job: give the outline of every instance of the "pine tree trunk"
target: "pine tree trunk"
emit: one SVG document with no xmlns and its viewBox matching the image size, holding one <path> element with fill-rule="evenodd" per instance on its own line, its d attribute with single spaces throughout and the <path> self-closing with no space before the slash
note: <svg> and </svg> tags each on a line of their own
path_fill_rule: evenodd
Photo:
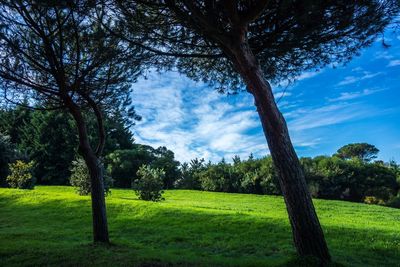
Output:
<svg viewBox="0 0 400 267">
<path fill-rule="evenodd" d="M 92 217 L 93 229 L 93 238 L 94 242 L 109 243 L 108 226 L 107 221 L 105 199 L 104 191 L 103 172 L 102 166 L 100 161 L 93 150 L 90 145 L 85 121 L 79 108 L 67 95 L 64 100 L 64 101 L 70 112 L 74 118 L 78 130 L 79 142 L 79 151 L 84 159 L 89 170 L 91 182 Z"/>
<path fill-rule="evenodd" d="M 300 163 L 292 144 L 290 138 L 285 120 L 278 108 L 275 101 L 271 87 L 268 82 L 264 79 L 259 65 L 248 45 L 241 45 L 238 49 L 231 51 L 234 57 L 233 61 L 236 69 L 238 70 L 247 86 L 248 90 L 254 97 L 257 109 L 268 144 L 273 161 L 278 173 L 280 185 L 282 190 L 288 213 L 292 229 L 295 247 L 300 256 L 312 256 L 320 258 L 322 265 L 330 261 L 330 256 L 323 232 L 318 219 L 305 179 Z"/>
<path fill-rule="evenodd" d="M 95 155 L 93 151 L 85 149 L 80 146 L 80 151 L 88 167 L 90 175 L 91 185 L 92 212 L 93 232 L 93 238 L 94 242 L 98 242 L 109 243 L 108 228 L 106 213 L 105 197 L 104 192 L 103 171 L 101 163 L 99 159 Z"/>
</svg>

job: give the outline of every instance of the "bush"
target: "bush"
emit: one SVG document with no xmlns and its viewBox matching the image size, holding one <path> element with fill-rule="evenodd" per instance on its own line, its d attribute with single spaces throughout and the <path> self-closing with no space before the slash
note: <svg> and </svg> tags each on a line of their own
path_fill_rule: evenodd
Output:
<svg viewBox="0 0 400 267">
<path fill-rule="evenodd" d="M 11 174 L 7 176 L 6 181 L 9 185 L 9 186 L 13 188 L 26 189 L 33 189 L 35 184 L 35 179 L 33 178 L 32 173 L 33 161 L 28 162 L 28 163 L 21 160 L 18 160 L 14 163 L 9 164 L 10 173 Z"/>
<path fill-rule="evenodd" d="M 368 204 L 383 205 L 386 203 L 381 199 L 378 198 L 374 196 L 366 196 L 364 199 L 364 203 Z"/>
<path fill-rule="evenodd" d="M 163 180 L 166 173 L 161 169 L 156 168 L 152 168 L 148 165 L 142 165 L 137 172 L 139 179 L 133 182 L 133 188 L 135 191 L 136 195 L 138 195 L 139 199 L 150 201 L 156 201 L 165 200 L 161 195 L 165 192 L 162 190 L 163 186 Z"/>
<path fill-rule="evenodd" d="M 89 195 L 91 192 L 91 187 L 90 176 L 89 171 L 85 162 L 83 158 L 78 158 L 72 162 L 71 174 L 70 181 L 71 186 L 75 187 L 76 188 L 76 192 L 80 195 Z M 104 176 L 103 174 L 104 187 L 105 195 L 111 194 L 110 189 L 111 185 L 112 187 L 112 180 L 103 170 Z"/>
</svg>

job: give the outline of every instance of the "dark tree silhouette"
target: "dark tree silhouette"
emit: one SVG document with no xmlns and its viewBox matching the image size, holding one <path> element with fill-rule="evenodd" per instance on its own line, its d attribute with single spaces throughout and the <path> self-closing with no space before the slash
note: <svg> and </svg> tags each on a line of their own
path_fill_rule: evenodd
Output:
<svg viewBox="0 0 400 267">
<path fill-rule="evenodd" d="M 305 70 L 318 68 L 332 62 L 340 62 L 348 60 L 361 48 L 370 44 L 376 35 L 384 30 L 395 11 L 395 1 L 351 1 L 347 0 L 331 1 L 301 0 L 297 1 L 241 0 L 134 0 L 116 0 L 119 10 L 117 15 L 122 26 L 119 31 L 114 33 L 132 45 L 138 45 L 152 53 L 163 56 L 167 62 L 173 58 L 178 58 L 176 66 L 179 70 L 194 79 L 208 81 L 222 91 L 233 90 L 237 91 L 245 85 L 247 89 L 253 96 L 274 163 L 279 173 L 280 181 L 293 232 L 295 246 L 299 255 L 311 255 L 319 258 L 323 263 L 331 261 L 323 233 L 312 202 L 298 158 L 291 142 L 285 120 L 276 104 L 270 83 L 294 78 Z M 135 38 L 129 32 L 137 33 L 138 28 L 146 39 Z"/>
<path fill-rule="evenodd" d="M 0 5 L 0 74 L 1 86 L 5 99 L 19 105 L 23 99 L 28 99 L 28 103 L 34 106 L 40 105 L 51 110 L 58 109 L 69 112 L 75 120 L 79 138 L 79 152 L 84 159 L 89 170 L 91 178 L 91 189 L 93 224 L 93 237 L 95 242 L 109 242 L 104 191 L 101 156 L 105 143 L 103 112 L 121 108 L 126 102 L 128 98 L 130 85 L 139 72 L 136 56 L 130 56 L 129 69 L 126 60 L 128 53 L 121 47 L 119 39 L 108 35 L 102 26 L 106 22 L 101 22 L 101 12 L 96 5 L 95 1 L 45 1 L 1 0 Z M 98 143 L 96 147 L 92 147 L 89 141 L 86 118 L 83 111 L 91 111 L 97 119 L 97 135 Z"/>
</svg>

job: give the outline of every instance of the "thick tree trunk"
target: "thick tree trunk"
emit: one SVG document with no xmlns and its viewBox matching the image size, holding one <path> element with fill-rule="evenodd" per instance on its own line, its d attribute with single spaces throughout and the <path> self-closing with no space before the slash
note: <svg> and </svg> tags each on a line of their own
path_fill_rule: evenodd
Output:
<svg viewBox="0 0 400 267">
<path fill-rule="evenodd" d="M 86 127 L 86 124 L 79 107 L 74 104 L 70 98 L 66 97 L 65 101 L 68 108 L 75 120 L 78 129 L 79 141 L 79 151 L 84 159 L 89 170 L 91 182 L 92 217 L 93 227 L 93 238 L 94 242 L 109 243 L 108 226 L 107 222 L 104 190 L 103 173 L 102 164 L 90 145 Z"/>
<path fill-rule="evenodd" d="M 314 256 L 320 259 L 322 264 L 326 263 L 330 261 L 330 256 L 323 232 L 316 214 L 300 163 L 297 156 L 290 139 L 286 123 L 275 102 L 271 87 L 268 82 L 264 79 L 259 65 L 248 45 L 243 45 L 231 52 L 234 56 L 234 63 L 236 68 L 240 73 L 248 88 L 249 92 L 253 94 L 262 125 L 268 144 L 273 161 L 279 175 L 279 180 L 285 201 L 293 233 L 295 247 L 299 255 L 304 256 Z"/>
</svg>

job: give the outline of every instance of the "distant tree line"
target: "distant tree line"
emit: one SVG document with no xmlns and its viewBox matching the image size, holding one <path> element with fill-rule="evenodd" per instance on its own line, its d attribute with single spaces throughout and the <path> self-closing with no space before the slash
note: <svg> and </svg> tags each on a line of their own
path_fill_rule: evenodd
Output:
<svg viewBox="0 0 400 267">
<path fill-rule="evenodd" d="M 313 158 L 307 157 L 300 159 L 301 165 L 304 171 L 307 183 L 312 196 L 317 198 L 345 200 L 375 204 L 387 205 L 400 208 L 400 166 L 393 161 L 386 163 L 379 161 L 372 162 L 378 151 L 374 146 L 362 143 L 346 145 L 332 156 L 318 156 Z M 205 190 L 210 191 L 240 193 L 267 194 L 281 195 L 281 189 L 273 162 L 270 156 L 255 160 L 251 155 L 246 161 L 235 156 L 232 163 L 228 163 L 223 159 L 217 163 L 206 162 L 202 159 L 195 159 L 190 162 L 181 165 L 181 176 L 175 183 L 176 188 Z"/>
<path fill-rule="evenodd" d="M 202 159 L 194 159 L 189 162 L 181 163 L 175 159 L 174 153 L 165 147 L 154 148 L 148 145 L 134 143 L 134 138 L 121 114 L 112 114 L 105 118 L 106 137 L 104 162 L 106 175 L 111 178 L 113 187 L 130 188 L 139 180 L 137 173 L 143 165 L 163 170 L 163 189 L 176 188 L 223 192 L 279 195 L 282 194 L 276 170 L 270 156 L 256 160 L 251 154 L 245 161 L 236 155 L 230 164 L 224 159 L 217 163 L 206 162 Z M 33 162 L 33 175 L 37 184 L 52 185 L 69 185 L 73 163 L 78 157 L 77 149 L 78 145 L 77 136 L 72 119 L 68 114 L 51 111 L 30 110 L 20 107 L 0 110 L 0 184 L 7 187 L 6 178 L 9 173 L 8 164 L 21 160 Z M 387 163 L 374 160 L 379 151 L 375 146 L 363 143 L 345 145 L 332 156 L 319 156 L 312 158 L 301 158 L 300 160 L 310 192 L 314 198 L 336 199 L 394 206 L 399 207 L 400 165 L 393 161 Z M 95 120 L 88 115 L 89 133 L 95 132 Z"/>
</svg>

